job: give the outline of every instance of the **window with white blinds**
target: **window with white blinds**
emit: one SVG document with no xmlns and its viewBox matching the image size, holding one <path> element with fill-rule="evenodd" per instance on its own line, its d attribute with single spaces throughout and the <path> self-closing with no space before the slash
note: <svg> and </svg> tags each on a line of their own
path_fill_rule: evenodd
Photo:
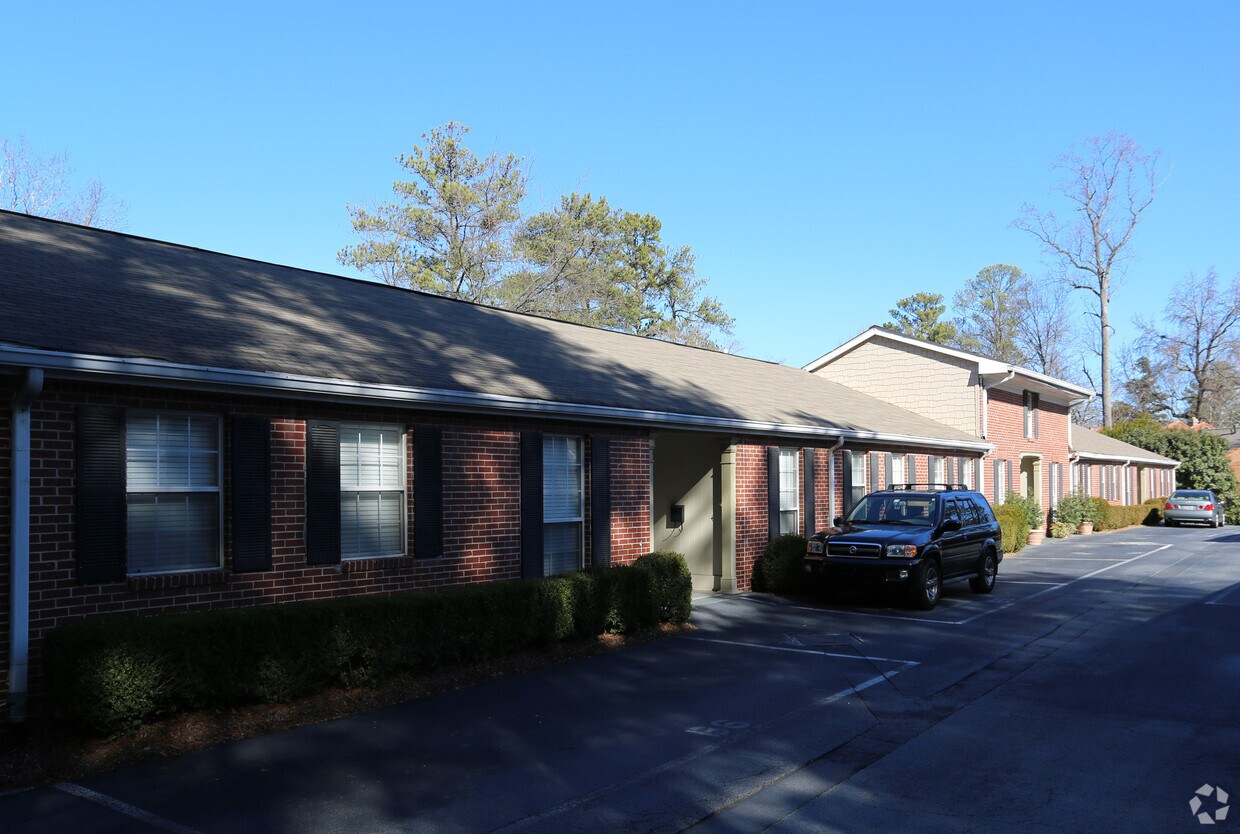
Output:
<svg viewBox="0 0 1240 834">
<path fill-rule="evenodd" d="M 127 571 L 132 574 L 210 569 L 221 565 L 220 437 L 221 427 L 219 417 L 199 415 L 131 412 L 126 417 Z"/>
<path fill-rule="evenodd" d="M 889 485 L 906 483 L 912 480 L 906 476 L 906 456 L 897 454 L 892 456 L 891 461 L 891 476 Z"/>
<path fill-rule="evenodd" d="M 855 506 L 867 493 L 867 470 L 865 452 L 852 452 L 847 455 L 850 468 L 850 474 L 851 494 L 848 498 L 848 508 Z"/>
<path fill-rule="evenodd" d="M 582 567 L 584 506 L 584 475 L 582 441 L 580 437 L 546 435 L 543 446 L 544 576 L 574 571 Z"/>
<path fill-rule="evenodd" d="M 405 552 L 405 500 L 404 432 L 400 427 L 368 424 L 341 424 L 339 432 L 340 460 L 341 558 L 365 558 L 400 555 Z"/>
<path fill-rule="evenodd" d="M 799 535 L 799 463 L 797 450 L 779 450 L 779 486 L 780 534 Z"/>
</svg>

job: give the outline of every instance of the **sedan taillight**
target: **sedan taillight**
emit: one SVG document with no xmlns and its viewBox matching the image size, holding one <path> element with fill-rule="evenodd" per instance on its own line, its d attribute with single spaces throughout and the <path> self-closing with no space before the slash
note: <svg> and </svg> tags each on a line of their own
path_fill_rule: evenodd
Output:
<svg viewBox="0 0 1240 834">
<path fill-rule="evenodd" d="M 1207 511 L 1213 511 L 1214 509 L 1214 505 L 1212 504 L 1206 504 L 1202 509 L 1206 510 Z"/>
<path fill-rule="evenodd" d="M 1167 510 L 1173 509 L 1173 505 L 1169 502 L 1165 504 L 1164 509 Z"/>
</svg>

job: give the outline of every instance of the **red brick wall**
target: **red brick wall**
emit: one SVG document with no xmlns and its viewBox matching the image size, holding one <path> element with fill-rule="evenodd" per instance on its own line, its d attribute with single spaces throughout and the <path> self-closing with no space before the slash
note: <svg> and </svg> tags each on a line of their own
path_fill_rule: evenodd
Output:
<svg viewBox="0 0 1240 834">
<path fill-rule="evenodd" d="M 613 437 L 611 445 L 612 454 L 611 491 L 611 564 L 628 564 L 651 549 L 651 508 L 652 504 L 651 485 L 651 467 L 653 463 L 649 440 L 642 436 Z"/>
<path fill-rule="evenodd" d="M 766 445 L 754 439 L 748 439 L 735 445 L 735 456 L 736 574 L 737 589 L 748 590 L 752 588 L 752 570 L 754 561 L 760 557 L 768 541 L 769 515 Z"/>
<path fill-rule="evenodd" d="M 538 430 L 587 435 L 599 429 L 561 423 L 518 422 L 394 409 L 332 407 L 294 401 L 231 398 L 213 394 L 191 394 L 53 381 L 35 404 L 32 423 L 31 686 L 37 692 L 40 645 L 45 634 L 59 622 L 100 614 L 184 611 L 360 594 L 383 593 L 516 577 L 520 571 L 519 524 L 519 431 Z M 133 577 L 123 582 L 83 585 L 76 581 L 74 513 L 74 455 L 77 406 L 84 404 L 265 416 L 271 420 L 272 529 L 273 565 L 269 572 L 232 573 L 227 430 L 224 450 L 224 570 Z M 409 550 L 413 556 L 345 561 L 340 565 L 310 566 L 305 563 L 305 422 L 306 418 L 358 420 L 405 424 L 408 442 L 416 425 L 437 425 L 443 427 L 444 556 L 422 560 L 413 553 L 413 443 L 406 442 Z M 649 443 L 643 432 L 608 426 L 602 431 L 612 439 L 612 534 L 614 563 L 628 563 L 650 548 Z M 0 411 L 0 530 L 5 535 L 0 542 L 0 634 L 5 652 L 0 664 L 0 688 L 7 688 L 9 536 L 9 414 Z M 587 559 L 590 519 L 586 520 Z"/>
<path fill-rule="evenodd" d="M 1022 394 L 990 388 L 988 411 L 988 440 L 996 445 L 996 450 L 986 457 L 983 467 L 983 493 L 994 501 L 993 466 L 992 461 L 996 459 L 1007 460 L 1012 472 L 1012 481 L 1015 491 L 1019 492 L 1021 453 L 1041 454 L 1041 492 L 1037 497 L 1044 511 L 1050 508 L 1050 463 L 1060 463 L 1064 473 L 1065 488 L 1068 483 L 1069 459 L 1068 438 L 1069 408 L 1040 397 L 1038 423 L 1038 438 L 1025 438 L 1024 433 L 1024 405 Z M 1006 493 L 1006 487 L 1001 485 L 1000 493 Z"/>
</svg>

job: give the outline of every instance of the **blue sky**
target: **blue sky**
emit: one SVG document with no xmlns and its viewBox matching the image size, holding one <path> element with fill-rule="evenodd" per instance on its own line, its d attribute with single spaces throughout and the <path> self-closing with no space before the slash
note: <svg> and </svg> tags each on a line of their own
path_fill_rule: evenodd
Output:
<svg viewBox="0 0 1240 834">
<path fill-rule="evenodd" d="M 923 289 L 949 296 L 984 265 L 1010 262 L 1038 277 L 1046 272 L 1036 240 L 1008 226 L 1024 201 L 1053 206 L 1051 162 L 1077 140 L 1118 130 L 1164 155 L 1171 173 L 1134 239 L 1135 258 L 1114 304 L 1119 342 L 1132 338 L 1131 316 L 1156 313 L 1185 273 L 1216 267 L 1226 279 L 1240 271 L 1239 51 L 1240 4 L 1078 3 L 530 3 L 170 4 L 12 4 L 6 14 L 6 76 L 0 135 L 25 137 L 40 152 L 65 151 L 82 175 L 96 175 L 129 206 L 127 232 L 249 257 L 349 275 L 334 255 L 351 237 L 344 203 L 383 200 L 400 172 L 393 159 L 433 126 L 454 120 L 470 125 L 474 151 L 507 150 L 529 157 L 532 212 L 574 190 L 605 195 L 612 204 L 661 217 L 667 242 L 692 246 L 701 274 L 734 317 L 741 353 L 800 366 L 874 323 L 882 323 L 896 300 Z"/>
</svg>

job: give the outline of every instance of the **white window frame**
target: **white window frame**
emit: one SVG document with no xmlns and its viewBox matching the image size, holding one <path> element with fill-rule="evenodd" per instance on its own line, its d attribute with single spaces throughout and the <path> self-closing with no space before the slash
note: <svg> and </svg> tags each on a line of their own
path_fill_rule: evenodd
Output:
<svg viewBox="0 0 1240 834">
<path fill-rule="evenodd" d="M 779 534 L 800 535 L 800 458 L 799 449 L 790 449 L 780 448 L 778 452 L 779 462 Z M 790 492 L 784 488 L 785 475 L 792 475 L 792 486 Z M 786 529 L 785 513 L 792 513 L 791 529 Z M 787 468 L 789 463 L 791 471 Z"/>
<path fill-rule="evenodd" d="M 126 424 L 126 484 L 125 493 L 127 518 L 130 495 L 208 493 L 214 493 L 217 497 L 216 559 L 214 564 L 173 569 L 160 569 L 144 571 L 134 571 L 130 560 L 126 558 L 126 571 L 128 576 L 146 576 L 160 574 L 189 573 L 216 570 L 223 567 L 224 544 L 223 458 L 224 454 L 223 431 L 223 420 L 219 414 L 151 409 L 126 410 L 125 418 Z M 130 437 L 130 421 L 132 417 L 145 417 L 154 416 L 157 420 L 162 417 L 171 417 L 188 419 L 196 417 L 214 420 L 216 425 L 216 484 L 210 487 L 198 486 L 175 487 L 158 485 L 152 488 L 130 489 L 129 467 Z M 126 551 L 129 549 L 127 521 L 126 528 Z"/>
<path fill-rule="evenodd" d="M 1036 426 L 1035 413 L 1040 403 L 1040 398 L 1037 392 L 1027 390 L 1023 392 L 1023 404 L 1024 408 L 1023 421 L 1023 433 L 1025 439 L 1036 439 Z"/>
<path fill-rule="evenodd" d="M 579 435 L 547 434 L 544 438 L 544 442 L 555 439 L 567 439 L 575 442 L 577 447 L 576 484 L 576 493 L 578 497 L 576 514 L 572 517 L 548 518 L 547 513 L 548 503 L 545 499 L 547 487 L 546 469 L 544 464 L 543 482 L 544 506 L 543 516 L 544 534 L 547 526 L 573 523 L 577 524 L 577 565 L 570 570 L 578 570 L 583 567 L 585 554 L 584 539 L 585 526 L 584 522 L 585 482 L 584 447 L 584 438 Z M 544 553 L 543 568 L 543 576 L 554 575 L 550 572 Z"/>
<path fill-rule="evenodd" d="M 341 561 L 399 557 L 406 555 L 408 551 L 408 528 L 407 447 L 407 431 L 404 426 L 396 424 L 356 421 L 354 422 L 343 422 L 339 425 L 337 441 L 338 446 L 347 432 L 358 432 L 368 430 L 383 432 L 388 431 L 396 433 L 399 441 L 399 463 L 397 467 L 399 475 L 399 489 L 388 486 L 346 488 L 343 483 L 343 458 L 340 462 L 342 481 L 340 491 L 341 500 L 347 494 L 356 494 L 372 492 L 381 493 L 399 492 L 401 512 L 400 549 L 396 551 L 384 551 L 347 555 L 344 541 L 345 529 L 342 517 L 341 522 Z"/>
<path fill-rule="evenodd" d="M 850 468 L 850 483 L 852 492 L 856 494 L 860 490 L 857 500 L 852 500 L 852 496 L 844 496 L 850 510 L 871 490 L 868 482 L 869 470 L 866 452 L 850 451 L 847 461 Z M 856 478 L 859 471 L 861 478 Z"/>
<path fill-rule="evenodd" d="M 910 483 L 912 482 L 907 473 L 907 455 L 899 454 L 892 455 L 892 477 L 891 479 L 893 484 Z M 892 484 L 888 484 L 889 489 Z"/>
</svg>

